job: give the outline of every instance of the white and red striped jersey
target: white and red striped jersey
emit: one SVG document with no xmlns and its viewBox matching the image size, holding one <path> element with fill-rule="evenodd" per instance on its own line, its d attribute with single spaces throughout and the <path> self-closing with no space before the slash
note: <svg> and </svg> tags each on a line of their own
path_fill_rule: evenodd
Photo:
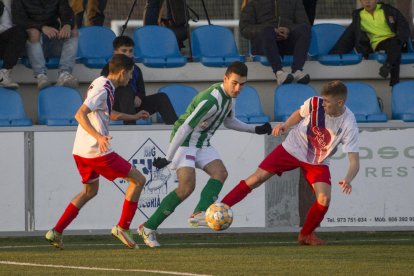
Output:
<svg viewBox="0 0 414 276">
<path fill-rule="evenodd" d="M 344 153 L 353 152 L 358 152 L 358 141 L 359 131 L 354 114 L 346 107 L 345 111 L 342 115 L 335 117 L 326 114 L 322 105 L 324 99 L 320 97 L 310 97 L 300 108 L 300 114 L 303 119 L 291 130 L 282 145 L 289 153 L 301 161 L 312 164 L 324 164 L 328 165 L 330 157 L 335 153 L 338 145 L 342 143 L 342 148 Z"/>
<path fill-rule="evenodd" d="M 86 98 L 83 104 L 87 106 L 91 111 L 88 115 L 89 120 L 96 131 L 105 136 L 109 136 L 109 129 L 110 115 L 114 101 L 114 92 L 115 88 L 110 80 L 102 76 L 92 82 L 88 89 Z M 87 158 L 91 158 L 104 155 L 113 151 L 110 149 L 106 152 L 100 152 L 97 140 L 92 136 L 80 125 L 78 125 L 73 151 L 73 154 Z"/>
</svg>

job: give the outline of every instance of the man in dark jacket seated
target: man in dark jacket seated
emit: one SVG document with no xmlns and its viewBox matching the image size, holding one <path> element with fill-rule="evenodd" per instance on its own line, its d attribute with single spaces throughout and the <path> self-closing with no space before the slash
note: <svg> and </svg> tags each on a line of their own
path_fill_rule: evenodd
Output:
<svg viewBox="0 0 414 276">
<path fill-rule="evenodd" d="M 352 14 L 352 22 L 330 52 L 332 54 L 338 54 L 349 53 L 354 48 L 366 58 L 370 55 L 368 54 L 379 51 L 384 51 L 387 55 L 386 62 L 379 68 L 379 75 L 386 79 L 391 73 L 390 87 L 399 82 L 399 77 L 401 57 L 402 50 L 409 38 L 410 31 L 408 23 L 401 13 L 395 8 L 387 4 L 380 3 L 376 0 L 361 0 L 362 8 L 354 10 Z"/>
<path fill-rule="evenodd" d="M 303 71 L 303 67 L 307 59 L 311 36 L 311 29 L 303 4 L 301 0 L 244 0 L 242 4 L 242 9 L 240 17 L 239 28 L 242 36 L 250 41 L 252 54 L 257 55 L 265 55 L 269 62 L 276 77 L 277 83 L 279 85 L 295 82 L 306 84 L 310 82 L 310 76 Z M 292 73 L 284 72 L 281 60 L 282 55 L 293 55 L 293 62 L 291 66 Z"/>
</svg>

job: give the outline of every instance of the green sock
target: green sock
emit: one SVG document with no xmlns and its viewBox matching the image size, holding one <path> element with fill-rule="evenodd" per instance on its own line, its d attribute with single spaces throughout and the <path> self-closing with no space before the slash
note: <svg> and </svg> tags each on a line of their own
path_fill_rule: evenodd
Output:
<svg viewBox="0 0 414 276">
<path fill-rule="evenodd" d="M 178 196 L 175 191 L 171 191 L 161 202 L 160 205 L 154 213 L 148 220 L 144 225 L 146 227 L 153 230 L 156 230 L 161 223 L 172 213 L 173 213 L 175 209 L 182 201 Z"/>
<path fill-rule="evenodd" d="M 200 199 L 197 205 L 194 210 L 194 213 L 202 211 L 206 211 L 207 208 L 218 199 L 218 196 L 223 186 L 223 183 L 222 183 L 218 180 L 210 178 L 206 185 L 202 191 L 200 197 Z"/>
</svg>

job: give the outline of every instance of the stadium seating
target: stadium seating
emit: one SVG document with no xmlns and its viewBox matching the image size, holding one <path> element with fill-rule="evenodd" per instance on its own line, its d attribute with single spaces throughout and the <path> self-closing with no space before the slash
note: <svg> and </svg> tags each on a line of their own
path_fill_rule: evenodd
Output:
<svg viewBox="0 0 414 276">
<path fill-rule="evenodd" d="M 246 123 L 255 124 L 269 122 L 269 117 L 263 112 L 261 102 L 257 92 L 253 87 L 246 85 L 240 93 L 236 100 L 235 112 L 238 119 Z"/>
<path fill-rule="evenodd" d="M 83 27 L 79 29 L 78 57 L 78 62 L 81 63 L 90 68 L 103 68 L 107 64 L 113 53 L 113 48 L 112 43 L 116 36 L 114 32 L 110 29 L 106 27 L 98 26 L 89 26 L 87 27 Z"/>
<path fill-rule="evenodd" d="M 381 112 L 379 105 L 377 96 L 375 91 L 373 87 L 368 84 L 360 82 L 344 82 L 348 90 L 348 95 L 346 105 L 355 115 L 357 122 L 387 122 L 387 117 L 385 113 Z"/>
<path fill-rule="evenodd" d="M 309 98 L 318 95 L 314 88 L 308 85 L 300 84 L 287 84 L 285 85 L 281 85 L 276 88 L 274 94 L 274 113 L 275 121 L 285 121 L 295 110 L 299 109 L 302 104 Z"/>
<path fill-rule="evenodd" d="M 20 95 L 17 91 L 4 88 L 0 87 L 0 127 L 28 126 L 32 126 L 32 119 L 28 118 L 25 112 L 22 99 Z"/>
<path fill-rule="evenodd" d="M 407 43 L 407 52 L 403 52 L 401 55 L 401 64 L 410 64 L 414 63 L 414 51 L 411 40 L 410 38 Z M 387 56 L 384 51 L 379 51 L 381 52 L 376 52 L 369 55 L 369 59 L 375 60 L 380 63 L 383 64 L 384 64 L 387 58 Z"/>
<path fill-rule="evenodd" d="M 178 45 L 176 37 L 173 31 L 167 28 L 153 25 L 148 25 L 135 30 L 134 35 L 134 40 L 135 44 L 134 51 L 137 62 L 141 62 L 148 67 L 162 68 L 179 67 L 186 65 L 187 59 L 181 55 Z"/>
<path fill-rule="evenodd" d="M 173 85 L 162 86 L 158 91 L 158 93 L 165 93 L 169 98 L 173 106 L 177 116 L 184 114 L 189 104 L 193 98 L 197 95 L 198 91 L 194 88 L 188 85 L 172 84 Z M 163 122 L 159 114 L 157 114 L 157 122 Z"/>
<path fill-rule="evenodd" d="M 309 50 L 310 56 L 317 60 L 324 65 L 351 65 L 360 63 L 362 60 L 362 55 L 354 52 L 349 53 L 345 54 L 329 54 L 329 52 L 333 47 L 340 37 L 346 28 L 338 24 L 328 23 L 324 23 L 322 24 L 317 24 L 312 27 L 312 33 L 311 44 Z"/>
<path fill-rule="evenodd" d="M 72 88 L 60 86 L 53 86 L 40 90 L 38 98 L 38 120 L 39 124 L 53 126 L 64 126 L 77 125 L 77 121 L 73 118 L 79 108 L 82 104 L 82 100 L 80 95 L 78 91 Z"/>
<path fill-rule="evenodd" d="M 151 118 L 147 118 L 149 119 L 142 119 L 136 120 L 136 125 L 152 125 L 152 121 Z M 123 122 L 123 120 L 119 120 L 113 121 L 111 119 L 110 124 L 111 125 L 124 125 Z"/>
<path fill-rule="evenodd" d="M 235 61 L 245 62 L 245 57 L 240 54 L 237 48 L 233 33 L 227 28 L 221 26 L 209 25 L 199 27 L 192 31 L 192 35 L 191 40 L 193 60 L 201 63 L 206 66 L 215 67 L 225 67 Z"/>
<path fill-rule="evenodd" d="M 414 122 L 414 81 L 405 81 L 397 84 L 393 86 L 392 93 L 392 118 L 398 120 L 402 120 L 408 122 Z"/>
</svg>

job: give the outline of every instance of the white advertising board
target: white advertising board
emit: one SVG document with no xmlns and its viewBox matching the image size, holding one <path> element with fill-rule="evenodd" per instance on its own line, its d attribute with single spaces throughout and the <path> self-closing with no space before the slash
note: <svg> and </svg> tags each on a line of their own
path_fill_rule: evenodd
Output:
<svg viewBox="0 0 414 276">
<path fill-rule="evenodd" d="M 331 205 L 321 225 L 330 227 L 331 226 L 414 226 L 414 203 L 413 199 L 414 191 L 414 129 L 402 129 L 400 130 L 384 130 L 372 132 L 364 131 L 360 133 L 360 171 L 352 183 L 353 189 L 351 195 L 346 195 L 341 192 L 338 181 L 345 176 L 348 166 L 348 158 L 339 148 L 331 163 L 332 195 Z"/>
<path fill-rule="evenodd" d="M 72 157 L 72 148 L 75 132 L 35 132 L 35 230 L 44 230 L 52 228 L 70 201 L 82 188 L 79 175 Z M 164 156 L 167 149 L 170 131 L 164 129 L 156 131 L 111 131 L 112 138 L 111 143 L 116 152 L 128 160 L 146 176 L 147 182 L 139 202 L 139 207 L 131 227 L 136 228 L 152 214 L 166 195 L 177 187 L 176 174 L 167 168 L 158 172 L 152 168 L 153 157 Z M 227 167 L 229 175 L 221 193 L 222 197 L 241 180 L 253 172 L 264 156 L 264 137 L 257 135 L 226 130 L 218 130 L 211 142 L 221 155 L 223 161 Z M 109 229 L 118 222 L 121 212 L 124 194 L 127 184 L 120 179 L 111 182 L 101 177 L 100 188 L 97 197 L 90 201 L 81 211 L 78 216 L 68 229 Z M 250 195 L 247 199 L 233 208 L 234 214 L 234 227 L 265 227 L 265 199 L 263 186 Z M 159 228 L 188 228 L 187 219 L 191 214 L 198 201 L 200 193 L 208 179 L 204 172 L 197 170 L 197 182 L 196 189 L 190 197 L 184 201 L 166 221 Z"/>
<path fill-rule="evenodd" d="M 2 132 L 0 135 L 0 173 L 1 177 L 0 192 L 0 231 L 25 231 L 25 185 L 24 178 L 25 174 L 24 169 L 24 132 Z"/>
</svg>

